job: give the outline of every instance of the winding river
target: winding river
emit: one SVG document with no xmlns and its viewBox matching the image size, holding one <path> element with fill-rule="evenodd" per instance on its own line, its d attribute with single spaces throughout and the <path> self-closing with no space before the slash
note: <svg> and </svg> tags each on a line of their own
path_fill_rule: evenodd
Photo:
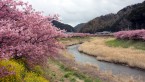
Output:
<svg viewBox="0 0 145 82">
<path fill-rule="evenodd" d="M 145 71 L 136 69 L 134 68 L 132 68 L 125 66 L 117 64 L 110 63 L 99 61 L 94 57 L 84 54 L 79 52 L 78 49 L 79 45 L 72 45 L 74 46 L 70 46 L 67 48 L 68 52 L 74 55 L 76 63 L 77 62 L 84 63 L 89 64 L 87 63 L 98 66 L 100 71 L 111 71 L 112 73 L 112 74 L 116 75 L 131 76 L 134 78 L 140 78 L 144 80 L 145 80 Z"/>
</svg>

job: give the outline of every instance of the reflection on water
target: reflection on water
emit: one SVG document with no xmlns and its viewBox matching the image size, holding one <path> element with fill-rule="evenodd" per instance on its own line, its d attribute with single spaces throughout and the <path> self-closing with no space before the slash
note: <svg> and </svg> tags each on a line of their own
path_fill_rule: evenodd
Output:
<svg viewBox="0 0 145 82">
<path fill-rule="evenodd" d="M 75 59 L 75 61 L 83 63 L 87 63 L 91 64 L 96 65 L 99 67 L 100 71 L 111 71 L 113 74 L 118 75 L 129 76 L 133 76 L 135 78 L 136 77 L 140 77 L 144 78 L 145 81 L 145 71 L 139 70 L 132 68 L 130 68 L 126 66 L 116 64 L 110 63 L 99 61 L 94 57 L 87 55 L 84 54 L 79 52 L 78 49 L 79 45 L 76 45 L 68 47 L 68 51 L 74 55 Z"/>
</svg>

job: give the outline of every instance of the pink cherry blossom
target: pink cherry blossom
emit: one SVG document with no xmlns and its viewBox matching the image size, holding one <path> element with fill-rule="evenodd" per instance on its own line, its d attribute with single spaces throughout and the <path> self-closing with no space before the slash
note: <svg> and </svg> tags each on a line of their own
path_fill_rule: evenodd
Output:
<svg viewBox="0 0 145 82">
<path fill-rule="evenodd" d="M 145 40 L 145 30 L 143 29 L 139 30 L 135 30 L 125 31 L 121 31 L 114 33 L 114 36 L 119 39 L 125 39 L 138 40 Z"/>
<path fill-rule="evenodd" d="M 0 3 L 0 61 L 1 59 L 5 59 L 16 58 L 14 59 L 21 58 L 25 58 L 27 63 L 27 64 L 31 65 L 40 64 L 47 62 L 48 57 L 53 55 L 58 54 L 58 49 L 63 47 L 58 43 L 57 38 L 62 37 L 64 37 L 63 31 L 53 26 L 51 22 L 56 18 L 57 18 L 56 15 L 52 16 L 43 16 L 41 12 L 36 12 L 32 7 L 32 6 L 27 3 L 17 0 L 18 1 L 12 0 L 1 0 Z M 1 67 L 0 69 L 1 71 Z"/>
</svg>

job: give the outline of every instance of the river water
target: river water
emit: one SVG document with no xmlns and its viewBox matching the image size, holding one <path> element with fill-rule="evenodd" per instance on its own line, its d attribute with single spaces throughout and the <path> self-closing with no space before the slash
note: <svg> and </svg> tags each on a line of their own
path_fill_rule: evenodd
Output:
<svg viewBox="0 0 145 82">
<path fill-rule="evenodd" d="M 79 45 L 72 45 L 74 46 L 69 46 L 67 49 L 69 53 L 73 54 L 74 58 L 75 56 L 75 61 L 77 62 L 84 63 L 89 64 L 87 63 L 98 66 L 100 71 L 106 71 L 110 72 L 115 75 L 131 76 L 134 78 L 140 78 L 144 80 L 145 80 L 145 71 L 136 69 L 134 68 L 132 68 L 122 65 L 111 63 L 99 61 L 94 57 L 84 54 L 79 52 L 78 49 Z"/>
</svg>

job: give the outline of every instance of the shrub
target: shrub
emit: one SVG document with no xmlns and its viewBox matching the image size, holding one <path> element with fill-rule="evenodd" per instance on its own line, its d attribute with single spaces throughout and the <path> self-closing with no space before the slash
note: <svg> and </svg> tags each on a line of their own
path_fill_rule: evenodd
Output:
<svg viewBox="0 0 145 82">
<path fill-rule="evenodd" d="M 37 67 L 36 65 L 32 71 L 36 73 L 38 76 L 39 74 L 39 76 L 44 74 L 44 73 L 43 69 L 39 66 L 37 64 Z"/>
<path fill-rule="evenodd" d="M 75 73 L 72 72 L 68 72 L 63 76 L 66 78 L 68 78 Z"/>
<path fill-rule="evenodd" d="M 86 82 L 92 82 L 92 80 L 88 78 L 87 78 L 83 81 Z"/>
<path fill-rule="evenodd" d="M 76 82 L 76 79 L 74 78 L 70 78 L 70 82 Z"/>
<path fill-rule="evenodd" d="M 49 81 L 42 77 L 37 75 L 38 74 L 36 74 L 32 72 L 31 73 L 27 73 L 24 79 L 24 82 L 49 82 Z"/>
<path fill-rule="evenodd" d="M 49 82 L 49 81 L 42 77 L 43 71 L 40 67 L 41 66 L 36 66 L 33 71 L 34 72 L 30 72 L 26 69 L 25 68 L 23 64 L 19 63 L 15 62 L 17 61 L 11 60 L 1 60 L 0 63 L 0 68 L 3 68 L 4 66 L 4 70 L 0 70 L 0 82 L 24 82 L 22 81 L 27 82 Z M 6 74 L 4 75 L 1 74 Z"/>
<path fill-rule="evenodd" d="M 17 63 L 17 62 L 10 60 L 12 61 L 6 60 L 0 60 L 0 68 L 4 67 L 5 69 L 6 72 L 7 70 L 7 74 L 5 75 L 3 77 L 2 74 L 4 72 L 0 72 L 1 76 L 0 74 L 1 77 L 2 76 L 1 79 L 0 77 L 0 82 L 22 82 L 22 78 L 24 77 L 25 73 L 25 69 L 23 65 Z M 11 74 L 8 74 L 9 73 Z"/>
</svg>

